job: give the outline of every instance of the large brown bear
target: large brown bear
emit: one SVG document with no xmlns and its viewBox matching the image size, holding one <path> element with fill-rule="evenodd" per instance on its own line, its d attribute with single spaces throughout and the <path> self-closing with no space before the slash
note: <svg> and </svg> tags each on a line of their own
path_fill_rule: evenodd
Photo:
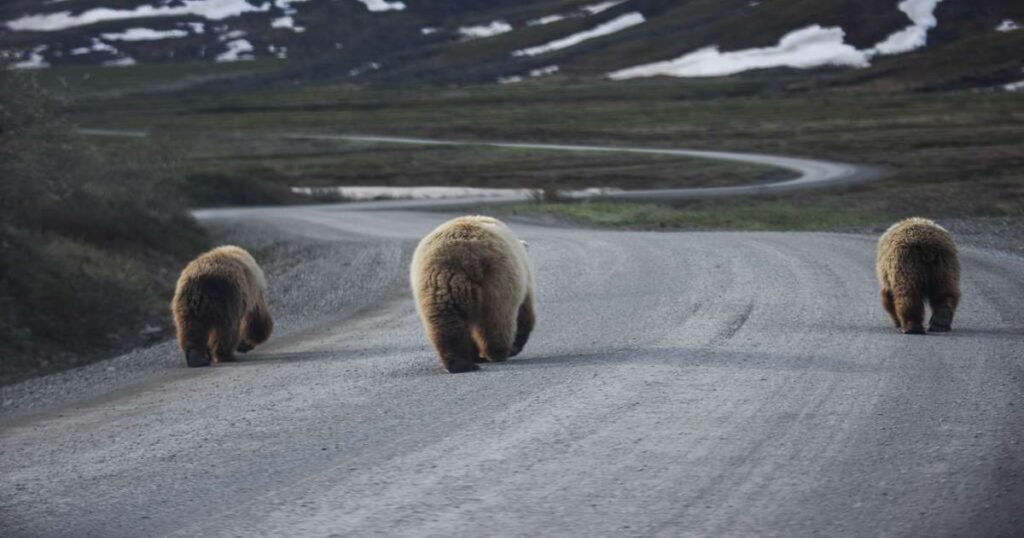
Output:
<svg viewBox="0 0 1024 538">
<path fill-rule="evenodd" d="M 436 349 L 445 368 L 452 373 L 478 370 L 476 363 L 484 360 L 499 362 L 516 355 L 523 349 L 534 326 L 534 279 L 524 243 L 518 240 L 507 226 L 494 218 L 482 216 L 467 216 L 451 220 L 438 227 L 420 242 L 414 254 L 410 272 L 410 279 L 418 311 L 429 338 Z"/>
<path fill-rule="evenodd" d="M 179 344 L 190 367 L 208 366 L 211 362 L 224 362 L 233 360 L 235 351 L 246 352 L 269 338 L 273 328 L 273 321 L 266 305 L 266 281 L 262 270 L 252 256 L 242 248 L 231 246 L 221 246 L 203 254 L 188 264 L 178 280 L 172 306 Z"/>
<path fill-rule="evenodd" d="M 960 268 L 956 246 L 949 232 L 932 221 L 924 218 L 909 218 L 895 224 L 887 230 L 879 240 L 876 262 L 876 273 L 881 286 L 882 305 L 890 315 L 898 328 L 908 334 L 924 334 L 923 322 L 925 310 L 924 304 L 926 299 L 930 303 L 932 314 L 928 330 L 934 332 L 950 331 L 955 311 L 960 299 Z"/>
</svg>

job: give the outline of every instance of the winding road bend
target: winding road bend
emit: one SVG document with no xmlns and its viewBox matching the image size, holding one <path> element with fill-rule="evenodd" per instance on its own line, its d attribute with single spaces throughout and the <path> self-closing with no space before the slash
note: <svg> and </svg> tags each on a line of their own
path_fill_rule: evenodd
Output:
<svg viewBox="0 0 1024 538">
<path fill-rule="evenodd" d="M 798 174 L 795 178 L 767 183 L 735 186 L 568 193 L 572 198 L 633 201 L 663 201 L 701 199 L 783 193 L 809 189 L 831 188 L 876 181 L 885 177 L 886 172 L 878 167 L 824 160 L 753 153 L 683 149 L 620 146 L 603 146 L 520 142 L 464 141 L 424 138 L 366 135 L 309 133 L 291 133 L 282 135 L 285 139 L 435 146 L 476 146 L 493 148 L 593 153 L 625 153 L 684 157 L 756 164 L 784 169 Z M 80 135 L 101 137 L 145 138 L 149 136 L 149 131 L 100 128 L 84 128 L 77 131 Z M 521 194 L 511 194 L 504 196 L 492 196 L 475 200 L 476 203 L 499 203 L 526 200 L 528 196 Z M 436 207 L 437 201 L 428 201 L 425 205 Z M 381 207 L 372 205 L 367 209 L 377 209 Z"/>
<path fill-rule="evenodd" d="M 769 183 L 736 186 L 572 193 L 573 198 L 633 201 L 660 201 L 702 199 L 790 192 L 800 190 L 836 187 L 876 181 L 884 177 L 884 171 L 877 167 L 815 159 L 737 152 L 620 146 L 604 146 L 515 142 L 462 141 L 421 138 L 365 135 L 311 134 L 292 133 L 284 137 L 299 140 L 326 140 L 386 144 L 450 146 L 475 146 L 495 148 L 593 153 L 624 153 L 684 157 L 756 164 L 789 170 L 798 174 L 795 178 Z M 482 201 L 494 203 L 504 200 L 491 198 Z M 510 200 L 523 197 L 509 196 Z"/>
<path fill-rule="evenodd" d="M 270 273 L 272 304 L 279 323 L 275 339 L 238 363 L 188 370 L 172 342 L 74 371 L 0 389 L 0 523 L 4 537 L 278 536 L 1021 536 L 1024 525 L 1024 259 L 989 250 L 963 247 L 964 300 L 951 334 L 900 336 L 879 305 L 873 271 L 874 237 L 815 233 L 651 233 L 558 229 L 512 224 L 529 243 L 538 278 L 539 327 L 521 357 L 468 374 L 444 374 L 423 334 L 405 283 L 408 260 L 416 241 L 449 214 L 367 210 L 343 206 L 201 211 L 198 216 L 211 226 L 276 238 Z"/>
</svg>

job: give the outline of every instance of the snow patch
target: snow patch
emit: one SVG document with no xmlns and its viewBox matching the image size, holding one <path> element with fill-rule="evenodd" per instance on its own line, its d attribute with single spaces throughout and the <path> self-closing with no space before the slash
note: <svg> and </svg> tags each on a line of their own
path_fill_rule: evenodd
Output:
<svg viewBox="0 0 1024 538">
<path fill-rule="evenodd" d="M 96 38 L 92 38 L 92 51 L 97 52 L 107 52 L 116 55 L 120 54 L 119 50 L 111 45 L 100 40 Z"/>
<path fill-rule="evenodd" d="M 424 27 L 420 29 L 420 33 L 425 36 L 434 34 L 440 31 L 440 29 L 435 27 Z"/>
<path fill-rule="evenodd" d="M 496 80 L 500 84 L 509 84 L 518 83 L 523 81 L 523 76 L 510 76 L 506 77 L 501 77 Z"/>
<path fill-rule="evenodd" d="M 527 22 L 527 26 L 536 26 L 549 24 L 561 21 L 571 17 L 571 15 L 559 15 L 555 14 L 541 17 L 537 19 L 531 20 Z"/>
<path fill-rule="evenodd" d="M 632 12 L 618 17 L 589 30 L 581 32 L 538 46 L 515 51 L 512 56 L 534 56 L 557 50 L 568 48 L 576 45 L 584 41 L 608 35 L 645 22 L 644 16 L 638 12 Z"/>
<path fill-rule="evenodd" d="M 809 27 L 786 34 L 776 46 L 728 52 L 721 52 L 717 46 L 700 49 L 676 59 L 619 70 L 609 74 L 610 78 L 617 80 L 664 75 L 680 77 L 708 77 L 730 75 L 753 69 L 780 67 L 808 68 L 824 65 L 840 65 L 862 67 L 869 65 L 867 55 L 844 42 L 845 32 L 839 27 L 823 28 L 817 24 Z"/>
<path fill-rule="evenodd" d="M 293 17 L 289 16 L 284 16 L 275 19 L 271 21 L 271 28 L 294 28 L 294 21 Z"/>
<path fill-rule="evenodd" d="M 297 33 L 302 33 L 306 31 L 305 27 L 296 26 L 293 17 L 290 15 L 286 15 L 275 19 L 271 21 L 271 27 L 281 29 L 289 29 Z"/>
<path fill-rule="evenodd" d="M 552 65 L 545 67 L 534 69 L 529 72 L 529 77 L 538 77 L 553 74 L 559 72 L 560 68 L 556 65 Z"/>
<path fill-rule="evenodd" d="M 395 11 L 401 11 L 406 9 L 406 5 L 402 2 L 398 1 L 393 2 L 389 2 L 385 0 L 357 0 L 366 6 L 368 10 L 372 12 Z"/>
<path fill-rule="evenodd" d="M 107 67 L 127 67 L 136 65 L 137 63 L 133 58 L 127 56 L 103 62 L 101 65 Z"/>
<path fill-rule="evenodd" d="M 467 40 L 485 38 L 509 32 L 514 28 L 503 20 L 496 20 L 487 25 L 465 27 L 460 27 L 457 31 Z"/>
<path fill-rule="evenodd" d="M 190 34 L 184 30 L 155 30 L 144 28 L 133 28 L 117 33 L 105 33 L 101 34 L 102 38 L 109 41 L 151 41 L 186 37 Z"/>
<path fill-rule="evenodd" d="M 527 22 L 527 26 L 536 26 L 549 24 L 567 19 L 598 14 L 626 2 L 628 0 L 619 0 L 617 1 L 611 1 L 580 7 L 577 11 L 566 14 L 556 14 L 544 16 Z"/>
<path fill-rule="evenodd" d="M 8 69 L 41 69 L 51 67 L 42 54 L 48 49 L 48 45 L 39 45 L 28 52 L 27 58 L 18 62 L 9 65 Z"/>
<path fill-rule="evenodd" d="M 224 44 L 228 48 L 214 59 L 218 62 L 231 62 L 252 60 L 253 56 L 251 54 L 254 50 L 253 46 L 248 40 L 242 39 L 235 39 Z"/>
<path fill-rule="evenodd" d="M 267 47 L 268 52 L 274 56 L 279 59 L 287 59 L 288 55 L 288 50 L 287 46 L 277 46 L 272 44 Z"/>
<path fill-rule="evenodd" d="M 218 38 L 221 42 L 229 41 L 237 39 L 246 36 L 246 32 L 242 30 L 235 30 L 221 34 Z M 222 31 L 224 29 L 218 29 L 218 31 Z"/>
<path fill-rule="evenodd" d="M 628 0 L 613 0 L 587 6 L 583 6 L 581 9 L 591 15 L 595 15 L 615 7 L 626 2 Z"/>
<path fill-rule="evenodd" d="M 942 0 L 903 0 L 897 7 L 911 19 L 911 25 L 890 35 L 869 49 L 860 50 L 845 42 L 843 28 L 814 25 L 785 34 L 777 46 L 723 52 L 716 46 L 703 48 L 675 59 L 632 67 L 609 73 L 609 77 L 616 80 L 663 75 L 679 77 L 706 77 L 731 75 L 750 70 L 780 67 L 810 68 L 828 65 L 855 67 L 868 67 L 875 56 L 905 53 L 925 45 L 928 31 L 938 25 L 933 11 Z"/>
<path fill-rule="evenodd" d="M 361 201 L 380 199 L 432 200 L 441 199 L 476 198 L 488 198 L 518 196 L 529 196 L 536 191 L 529 189 L 457 187 L 432 186 L 416 187 L 363 186 L 341 187 L 292 187 L 292 192 L 305 195 L 335 195 L 348 200 Z"/>
<path fill-rule="evenodd" d="M 1023 80 L 1012 83 L 1009 83 L 1002 86 L 1005 91 L 1013 92 L 1020 91 L 1024 91 L 1024 80 Z"/>
<path fill-rule="evenodd" d="M 205 34 L 205 26 L 203 23 L 195 22 L 185 22 L 177 24 L 180 27 L 187 28 L 195 34 Z"/>
<path fill-rule="evenodd" d="M 16 31 L 55 31 L 94 24 L 101 22 L 140 18 L 196 15 L 211 20 L 220 20 L 251 12 L 267 12 L 273 4 L 268 2 L 256 7 L 245 0 L 182 0 L 180 4 L 170 5 L 166 2 L 161 6 L 144 5 L 129 9 L 94 8 L 75 15 L 69 11 L 25 16 L 5 23 L 6 28 Z"/>
<path fill-rule="evenodd" d="M 892 34 L 867 51 L 868 54 L 888 55 L 905 53 L 923 47 L 926 43 L 928 31 L 938 25 L 934 12 L 937 6 L 942 0 L 904 0 L 897 7 L 911 19 L 912 25 Z"/>
<path fill-rule="evenodd" d="M 514 188 L 490 188 L 468 187 L 434 186 L 408 187 L 378 186 L 341 186 L 337 187 L 291 187 L 293 193 L 310 196 L 330 195 L 353 201 L 386 200 L 429 200 L 479 198 L 530 198 L 539 195 L 538 189 Z M 560 196 L 574 198 L 582 198 L 597 195 L 624 192 L 621 188 L 594 187 L 577 190 L 559 191 Z"/>
<path fill-rule="evenodd" d="M 348 75 L 349 77 L 353 77 L 358 76 L 371 71 L 375 71 L 381 69 L 381 64 L 374 62 L 371 62 L 349 70 Z"/>
<path fill-rule="evenodd" d="M 1008 19 L 1001 21 L 999 26 L 995 27 L 997 32 L 1009 32 L 1014 31 L 1019 29 L 1020 27 L 1015 21 Z"/>
</svg>

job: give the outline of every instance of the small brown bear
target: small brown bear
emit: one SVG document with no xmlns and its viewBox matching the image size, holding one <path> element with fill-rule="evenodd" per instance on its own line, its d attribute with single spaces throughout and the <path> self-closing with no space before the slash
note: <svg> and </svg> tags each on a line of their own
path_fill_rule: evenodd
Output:
<svg viewBox="0 0 1024 538">
<path fill-rule="evenodd" d="M 186 266 L 178 280 L 174 297 L 171 305 L 179 344 L 189 367 L 207 366 L 212 362 L 225 362 L 234 360 L 234 351 L 245 353 L 268 339 L 273 329 L 273 322 L 265 301 L 266 283 L 264 273 L 252 256 L 244 249 L 234 246 L 221 246 L 201 255 Z"/>
<path fill-rule="evenodd" d="M 451 220 L 439 226 L 422 240 L 415 251 L 410 271 L 410 279 L 418 311 L 429 338 L 437 351 L 444 367 L 451 373 L 469 372 L 480 369 L 475 363 L 484 361 L 499 362 L 518 354 L 526 344 L 535 323 L 534 304 L 534 279 L 524 242 L 519 241 L 505 224 L 491 217 L 467 216 Z"/>
<path fill-rule="evenodd" d="M 929 302 L 932 312 L 928 330 L 934 332 L 946 332 L 951 330 L 952 321 L 961 296 L 959 283 L 960 271 L 957 248 L 949 232 L 931 220 L 916 217 L 906 219 L 891 226 L 879 240 L 876 262 L 876 273 L 881 286 L 882 307 L 890 314 L 897 327 L 907 334 L 924 334 L 925 298 Z"/>
</svg>

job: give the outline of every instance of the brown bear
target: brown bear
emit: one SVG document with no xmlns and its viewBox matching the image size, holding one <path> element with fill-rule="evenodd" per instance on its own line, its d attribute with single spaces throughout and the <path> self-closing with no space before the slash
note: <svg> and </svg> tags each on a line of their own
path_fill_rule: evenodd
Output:
<svg viewBox="0 0 1024 538">
<path fill-rule="evenodd" d="M 178 281 L 171 307 L 177 331 L 178 342 L 189 367 L 207 366 L 212 362 L 224 362 L 233 360 L 235 350 L 244 353 L 268 339 L 273 329 L 273 321 L 266 305 L 266 281 L 262 270 L 252 256 L 244 249 L 234 246 L 221 246 L 201 255 L 186 266 Z"/>
<path fill-rule="evenodd" d="M 479 368 L 476 363 L 484 361 L 499 362 L 518 354 L 526 344 L 535 323 L 534 304 L 534 279 L 524 242 L 519 241 L 505 224 L 494 218 L 483 216 L 465 216 L 445 222 L 424 238 L 416 248 L 410 270 L 410 280 L 418 311 L 429 338 L 437 351 L 444 367 L 451 373 L 474 371 Z"/>
<path fill-rule="evenodd" d="M 956 246 L 949 232 L 931 220 L 916 217 L 906 219 L 891 226 L 879 239 L 876 262 L 876 273 L 881 286 L 882 307 L 890 314 L 897 328 L 908 334 L 924 334 L 925 298 L 929 302 L 932 312 L 928 330 L 934 332 L 950 331 L 955 311 L 960 299 L 960 268 Z"/>
</svg>

